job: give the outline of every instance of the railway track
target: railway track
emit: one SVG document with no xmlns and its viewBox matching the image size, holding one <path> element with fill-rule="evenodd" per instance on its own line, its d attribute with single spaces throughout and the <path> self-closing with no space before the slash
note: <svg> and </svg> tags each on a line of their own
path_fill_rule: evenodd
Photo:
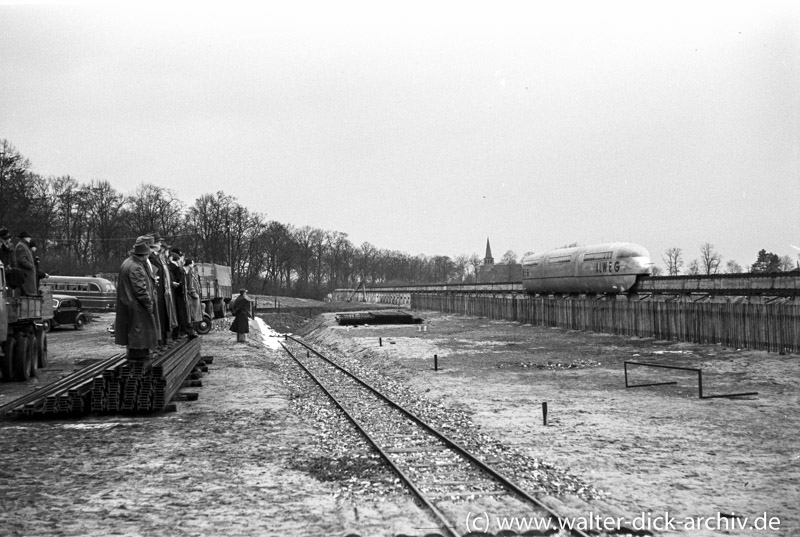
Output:
<svg viewBox="0 0 800 537">
<path fill-rule="evenodd" d="M 395 402 L 369 383 L 297 338 L 287 336 L 282 345 L 285 350 L 331 399 L 433 517 L 440 529 L 447 535 L 458 537 L 469 534 L 488 534 L 490 519 L 484 510 L 468 511 L 466 502 L 482 502 L 495 506 L 502 505 L 505 513 L 524 513 L 525 518 L 538 520 L 539 535 L 571 535 L 588 537 L 582 529 L 564 530 L 566 519 L 503 475 L 484 458 L 455 441 L 404 406 Z"/>
</svg>

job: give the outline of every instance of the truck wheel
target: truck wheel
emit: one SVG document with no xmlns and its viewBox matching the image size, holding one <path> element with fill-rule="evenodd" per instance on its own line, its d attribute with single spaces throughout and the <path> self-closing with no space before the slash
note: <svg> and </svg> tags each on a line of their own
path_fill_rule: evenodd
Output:
<svg viewBox="0 0 800 537">
<path fill-rule="evenodd" d="M 198 334 L 204 335 L 208 334 L 211 330 L 212 325 L 210 319 L 204 317 L 202 320 L 195 323 L 195 329 Z"/>
<path fill-rule="evenodd" d="M 46 332 L 42 331 L 37 333 L 37 349 L 38 351 L 37 356 L 38 360 L 37 360 L 39 368 L 43 368 L 47 367 L 48 363 L 47 336 Z"/>
<path fill-rule="evenodd" d="M 9 333 L 8 339 L 2 344 L 2 348 L 4 356 L 0 357 L 0 374 L 2 374 L 2 381 L 9 382 L 13 380 L 12 375 L 12 366 L 15 349 L 15 338 Z"/>
<path fill-rule="evenodd" d="M 13 357 L 12 366 L 13 373 L 12 376 L 16 381 L 24 381 L 29 379 L 30 364 L 28 362 L 28 338 L 22 334 L 16 341 Z"/>
<path fill-rule="evenodd" d="M 52 321 L 48 319 L 43 321 L 43 326 L 44 332 L 49 332 L 51 329 L 53 325 Z"/>
<path fill-rule="evenodd" d="M 38 347 L 36 337 L 34 333 L 31 333 L 28 337 L 26 359 L 26 361 L 29 365 L 29 374 L 32 379 L 38 377 Z"/>
</svg>

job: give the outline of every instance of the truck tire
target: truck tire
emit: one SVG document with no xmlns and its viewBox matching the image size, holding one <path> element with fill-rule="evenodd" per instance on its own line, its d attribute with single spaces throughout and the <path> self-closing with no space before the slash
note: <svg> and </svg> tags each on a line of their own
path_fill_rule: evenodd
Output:
<svg viewBox="0 0 800 537">
<path fill-rule="evenodd" d="M 27 354 L 26 361 L 29 366 L 29 374 L 30 378 L 34 378 L 38 377 L 38 347 L 36 337 L 34 333 L 32 333 L 28 336 L 27 347 Z"/>
<path fill-rule="evenodd" d="M 211 319 L 204 316 L 202 320 L 195 323 L 195 329 L 198 334 L 204 335 L 208 334 L 211 330 L 212 326 Z"/>
<path fill-rule="evenodd" d="M 14 353 L 12 359 L 12 379 L 19 381 L 25 381 L 29 379 L 30 365 L 28 361 L 28 339 L 23 333 L 16 338 Z"/>
<path fill-rule="evenodd" d="M 12 366 L 16 340 L 13 335 L 9 334 L 7 341 L 3 342 L 2 347 L 4 356 L 0 357 L 0 372 L 3 382 L 9 382 L 13 380 L 13 375 Z"/>
<path fill-rule="evenodd" d="M 36 337 L 38 351 L 37 356 L 37 360 L 39 368 L 43 368 L 47 367 L 48 363 L 47 336 L 46 332 L 43 330 L 37 332 L 37 339 Z"/>
</svg>

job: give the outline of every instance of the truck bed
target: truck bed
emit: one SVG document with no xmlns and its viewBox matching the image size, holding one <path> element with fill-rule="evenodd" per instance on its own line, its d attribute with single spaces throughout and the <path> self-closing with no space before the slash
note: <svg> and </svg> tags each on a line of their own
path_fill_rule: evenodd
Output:
<svg viewBox="0 0 800 537">
<path fill-rule="evenodd" d="M 52 293 L 49 289 L 45 288 L 42 295 L 38 296 L 10 296 L 6 298 L 6 310 L 8 314 L 8 320 L 9 324 L 17 322 L 30 320 L 39 321 L 53 318 L 53 308 Z"/>
</svg>

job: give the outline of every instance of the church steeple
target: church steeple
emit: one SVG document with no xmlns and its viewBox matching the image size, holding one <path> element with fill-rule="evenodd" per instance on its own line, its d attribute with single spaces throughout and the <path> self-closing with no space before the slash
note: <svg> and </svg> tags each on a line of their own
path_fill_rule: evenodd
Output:
<svg viewBox="0 0 800 537">
<path fill-rule="evenodd" d="M 484 260 L 484 265 L 492 265 L 494 264 L 494 260 L 492 256 L 491 249 L 489 241 L 489 239 L 487 236 L 486 251 L 486 252 Z"/>
</svg>

